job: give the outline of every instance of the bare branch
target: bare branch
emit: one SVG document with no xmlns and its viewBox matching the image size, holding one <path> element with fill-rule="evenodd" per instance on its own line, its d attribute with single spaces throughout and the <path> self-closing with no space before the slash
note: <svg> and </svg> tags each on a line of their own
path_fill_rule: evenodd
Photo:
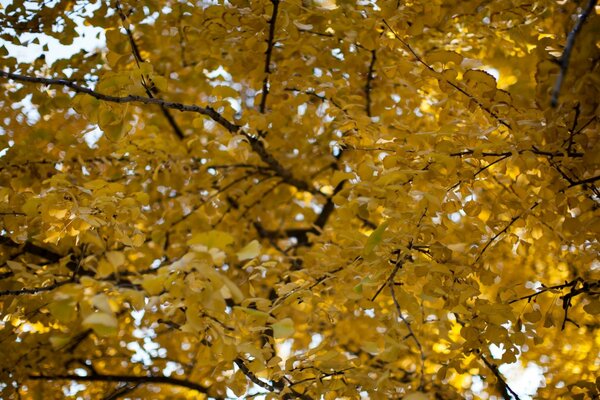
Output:
<svg viewBox="0 0 600 400">
<path fill-rule="evenodd" d="M 122 97 L 109 95 L 97 92 L 91 89 L 79 85 L 67 79 L 34 77 L 21 75 L 2 71 L 0 71 L 0 76 L 9 79 L 17 81 L 67 87 L 78 93 L 87 94 L 99 100 L 117 103 L 136 103 L 158 105 L 170 109 L 198 113 L 208 117 L 232 133 L 236 133 L 240 130 L 239 126 L 229 121 L 211 107 L 203 107 L 192 104 L 191 105 L 163 100 L 159 98 L 152 98 L 134 95 L 130 95 Z"/>
<path fill-rule="evenodd" d="M 583 180 L 575 181 L 570 182 L 569 188 L 580 185 L 585 185 L 591 183 L 593 183 L 599 180 L 600 180 L 600 175 L 598 176 L 596 176 L 589 178 Z"/>
<path fill-rule="evenodd" d="M 371 297 L 371 301 L 374 301 L 382 291 L 388 284 L 393 283 L 393 280 L 398 271 L 403 267 L 405 260 L 407 260 L 407 257 L 403 257 L 402 258 L 400 254 L 398 254 L 398 258 L 394 266 L 394 268 L 388 277 L 385 281 L 376 292 L 372 298 Z"/>
<path fill-rule="evenodd" d="M 286 183 L 302 191 L 307 191 L 313 193 L 318 193 L 315 189 L 310 187 L 309 184 L 297 178 L 266 150 L 264 143 L 259 137 L 255 137 L 248 133 L 242 130 L 240 126 L 228 120 L 210 106 L 204 107 L 193 104 L 186 104 L 168 101 L 158 98 L 147 97 L 134 95 L 129 95 L 122 97 L 109 95 L 97 92 L 91 89 L 79 85 L 69 80 L 63 79 L 46 78 L 26 76 L 2 71 L 0 71 L 0 77 L 6 78 L 17 81 L 67 87 L 78 93 L 87 94 L 99 100 L 117 103 L 138 103 L 142 104 L 157 105 L 169 109 L 173 109 L 181 111 L 197 113 L 208 117 L 231 133 L 243 135 L 248 141 L 252 149 L 260 158 L 267 165 Z"/>
<path fill-rule="evenodd" d="M 486 366 L 490 369 L 497 379 L 502 392 L 502 394 L 505 400 L 511 400 L 511 394 L 514 400 L 520 400 L 518 394 L 512 390 L 500 372 L 497 366 L 488 360 L 483 354 L 479 354 L 479 356 Z"/>
<path fill-rule="evenodd" d="M 258 378 L 255 374 L 251 372 L 242 359 L 238 357 L 233 361 L 240 369 L 252 382 L 261 387 L 271 392 L 273 392 L 276 390 L 274 386 Z"/>
<path fill-rule="evenodd" d="M 46 381 L 59 380 L 67 380 L 79 382 L 116 382 L 127 383 L 150 384 L 164 384 L 188 388 L 189 389 L 195 390 L 201 393 L 208 394 L 208 389 L 196 383 L 185 380 L 164 376 L 134 376 L 122 375 L 100 374 L 94 374 L 86 376 L 82 376 L 69 374 L 60 374 L 58 375 L 30 375 L 28 379 L 35 380 L 42 380 Z"/>
<path fill-rule="evenodd" d="M 32 242 L 25 242 L 24 244 L 20 244 L 14 241 L 8 237 L 0 237 L 0 245 L 4 245 L 9 247 L 18 248 L 20 247 L 23 252 L 38 256 L 48 260 L 54 263 L 59 261 L 63 256 L 60 254 L 44 247 L 39 246 L 31 243 Z"/>
<path fill-rule="evenodd" d="M 407 328 L 409 332 L 409 337 L 412 337 L 417 347 L 420 354 L 420 385 L 419 389 L 423 389 L 425 381 L 424 370 L 424 365 L 425 357 L 423 347 L 415 334 L 413 330 L 410 322 L 403 316 L 400 304 L 396 297 L 395 292 L 394 285 L 391 280 L 389 283 L 390 292 L 397 312 L 399 317 L 403 322 Z"/>
<path fill-rule="evenodd" d="M 524 216 L 525 212 L 524 212 L 512 218 L 508 224 L 500 231 L 491 238 L 486 244 L 480 252 L 475 260 L 475 264 L 479 261 L 485 252 L 496 239 L 503 234 L 508 231 L 509 228 L 519 219 Z M 527 211 L 530 211 L 537 207 L 541 203 L 537 202 Z"/>
<path fill-rule="evenodd" d="M 583 12 L 579 17 L 575 25 L 568 35 L 565 48 L 559 60 L 560 62 L 560 71 L 552 92 L 551 105 L 555 108 L 558 104 L 558 99 L 563 81 L 564 81 L 569 65 L 570 57 L 575 44 L 575 40 L 577 35 L 595 7 L 597 0 L 589 0 Z"/>
<path fill-rule="evenodd" d="M 14 290 L 8 290 L 0 291 L 0 297 L 5 296 L 16 296 L 28 294 L 34 294 L 51 291 L 66 284 L 74 282 L 72 279 L 67 279 L 69 280 L 54 283 L 54 284 L 42 287 L 32 288 L 26 288 Z"/>
<path fill-rule="evenodd" d="M 266 55 L 265 66 L 264 73 L 265 71 L 265 76 L 263 81 L 261 101 L 259 111 L 264 114 L 266 110 L 266 105 L 267 97 L 269 93 L 269 76 L 271 72 L 270 66 L 274 44 L 274 39 L 276 23 L 278 11 L 280 0 L 270 0 L 273 5 L 273 9 L 271 17 L 269 21 L 269 34 L 267 48 L 265 53 Z"/>
<path fill-rule="evenodd" d="M 116 1 L 115 5 L 123 26 L 128 37 L 136 65 L 140 68 L 140 63 L 146 62 L 145 61 L 142 56 L 138 46 L 134 39 L 133 34 L 127 22 L 127 18 L 121 7 L 120 1 Z M 176 122 L 170 111 L 163 106 L 161 106 L 161 110 L 164 116 L 176 135 L 180 139 L 184 139 L 184 135 L 183 132 Z M 153 84 L 149 76 L 142 76 L 142 84 L 148 97 L 152 98 L 154 97 L 153 92 L 158 94 L 158 90 Z M 145 81 L 148 80 L 150 84 Z"/>
<path fill-rule="evenodd" d="M 371 98 L 372 82 L 374 78 L 374 68 L 376 60 L 376 50 L 371 50 L 371 59 L 368 70 L 366 83 L 365 87 L 366 103 L 366 110 L 367 116 L 372 117 L 371 110 Z"/>
</svg>

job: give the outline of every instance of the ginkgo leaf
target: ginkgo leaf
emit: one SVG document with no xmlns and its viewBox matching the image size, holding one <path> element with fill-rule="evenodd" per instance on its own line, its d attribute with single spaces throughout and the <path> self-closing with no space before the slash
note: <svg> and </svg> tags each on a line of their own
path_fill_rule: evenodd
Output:
<svg viewBox="0 0 600 400">
<path fill-rule="evenodd" d="M 599 17 L 595 1 L 548 1 L 532 6 L 470 0 L 460 2 L 301 0 L 158 1 L 134 2 L 55 1 L 42 8 L 17 0 L 3 2 L 0 84 L 0 369 L 11 374 L 0 387 L 0 398 L 63 398 L 116 397 L 163 398 L 249 396 L 349 399 L 493 397 L 507 391 L 496 380 L 515 390 L 504 365 L 518 360 L 543 367 L 544 377 L 528 383 L 538 398 L 597 397 L 599 288 L 600 78 Z M 143 379 L 145 383 L 126 394 L 115 383 Z M 474 374 L 487 384 L 479 391 L 472 385 Z M 69 46 L 69 52 L 56 51 L 56 43 Z"/>
<path fill-rule="evenodd" d="M 236 254 L 239 260 L 242 261 L 250 259 L 257 257 L 260 253 L 261 247 L 260 243 L 256 240 L 253 240 L 237 252 Z"/>
<path fill-rule="evenodd" d="M 229 234 L 222 231 L 214 230 L 207 232 L 202 232 L 194 234 L 190 240 L 187 241 L 188 245 L 196 245 L 198 244 L 203 245 L 210 249 L 211 248 L 217 248 L 222 250 L 226 250 L 228 246 L 234 243 L 235 239 Z"/>
<path fill-rule="evenodd" d="M 273 330 L 273 335 L 275 339 L 280 339 L 287 338 L 293 335 L 295 331 L 294 323 L 291 318 L 284 318 L 271 325 L 271 327 Z"/>
<path fill-rule="evenodd" d="M 103 337 L 115 335 L 117 333 L 118 323 L 117 319 L 111 314 L 102 312 L 97 312 L 91 314 L 85 318 L 82 322 L 83 326 L 93 329 L 96 334 Z"/>
<path fill-rule="evenodd" d="M 381 242 L 383 239 L 383 235 L 389 224 L 389 221 L 384 221 L 370 234 L 363 250 L 363 255 L 370 255 L 374 250 Z"/>
<path fill-rule="evenodd" d="M 583 306 L 583 309 L 588 313 L 592 315 L 595 315 L 600 314 L 600 300 L 598 299 L 593 299 L 587 304 Z"/>
<path fill-rule="evenodd" d="M 459 54 L 453 51 L 441 50 L 437 50 L 427 54 L 426 58 L 428 63 L 440 62 L 445 64 L 451 62 L 458 66 L 462 63 L 463 57 Z"/>
</svg>

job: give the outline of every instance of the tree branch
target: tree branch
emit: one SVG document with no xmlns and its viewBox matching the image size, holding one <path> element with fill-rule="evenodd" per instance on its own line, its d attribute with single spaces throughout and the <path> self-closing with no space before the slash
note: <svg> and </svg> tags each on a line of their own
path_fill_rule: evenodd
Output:
<svg viewBox="0 0 600 400">
<path fill-rule="evenodd" d="M 243 135 L 248 141 L 252 149 L 259 157 L 266 164 L 286 183 L 302 191 L 307 191 L 313 193 L 318 193 L 315 189 L 311 188 L 308 183 L 294 177 L 290 171 L 281 165 L 279 161 L 272 156 L 266 149 L 264 143 L 259 137 L 255 137 L 242 130 L 240 126 L 229 121 L 210 106 L 204 107 L 193 104 L 186 104 L 168 101 L 156 98 L 133 95 L 129 95 L 122 97 L 109 95 L 97 92 L 91 89 L 79 85 L 67 79 L 61 79 L 34 77 L 0 71 L 0 77 L 2 77 L 16 81 L 68 87 L 78 93 L 87 94 L 99 100 L 117 103 L 136 103 L 161 106 L 167 109 L 173 109 L 181 111 L 197 113 L 208 117 L 231 133 Z"/>
<path fill-rule="evenodd" d="M 479 254 L 475 260 L 476 264 L 481 258 L 485 252 L 489 247 L 499 236 L 503 234 L 518 220 L 526 213 L 524 212 L 512 218 L 508 224 L 500 231 L 496 234 L 488 241 Z M 532 205 L 528 211 L 530 211 L 537 207 L 537 206 L 541 203 L 537 202 Z"/>
<path fill-rule="evenodd" d="M 286 385 L 283 380 L 275 381 L 272 385 L 260 379 L 245 365 L 244 360 L 239 357 L 234 360 L 234 362 L 240 369 L 252 382 L 261 387 L 273 393 L 279 393 L 280 388 L 284 388 Z M 291 393 L 285 394 L 282 398 L 286 399 L 293 398 L 299 398 L 303 400 L 312 400 L 311 396 L 298 392 L 291 387 L 295 384 L 291 383 L 287 386 Z"/>
<path fill-rule="evenodd" d="M 0 239 L 0 245 L 4 245 L 10 247 L 17 248 L 21 247 L 21 251 L 44 258 L 53 263 L 60 261 L 64 256 L 58 253 L 48 249 L 31 243 L 27 241 L 23 244 L 20 244 L 7 237 L 1 236 Z"/>
<path fill-rule="evenodd" d="M 596 176 L 589 178 L 583 180 L 575 181 L 570 182 L 569 188 L 580 185 L 585 185 L 591 183 L 593 183 L 599 180 L 600 180 L 600 175 Z"/>
<path fill-rule="evenodd" d="M 271 17 L 269 21 L 269 34 L 267 48 L 265 52 L 266 56 L 264 72 L 265 72 L 265 76 L 263 81 L 261 101 L 259 111 L 264 114 L 266 110 L 266 105 L 267 97 L 269 93 L 269 76 L 271 72 L 270 66 L 274 44 L 274 39 L 276 23 L 278 11 L 280 0 L 271 0 L 272 5 L 273 3 L 273 8 Z"/>
<path fill-rule="evenodd" d="M 424 387 L 425 382 L 424 367 L 425 356 L 423 348 L 419 340 L 415 334 L 413 330 L 410 322 L 403 316 L 400 304 L 396 297 L 395 292 L 393 281 L 389 280 L 389 286 L 392 298 L 397 312 L 399 317 L 403 322 L 407 328 L 409 332 L 409 337 L 412 337 L 417 347 L 420 354 L 420 384 L 419 388 L 421 391 Z"/>
<path fill-rule="evenodd" d="M 579 17 L 575 25 L 568 35 L 565 48 L 559 60 L 560 62 L 560 71 L 552 92 L 551 105 L 555 108 L 558 104 L 558 99 L 563 81 L 564 81 L 569 65 L 570 57 L 575 44 L 575 40 L 577 35 L 595 7 L 597 0 L 589 0 L 583 12 Z"/>
<path fill-rule="evenodd" d="M 139 70 L 141 64 L 145 61 L 142 56 L 138 46 L 134 39 L 132 31 L 126 23 L 127 18 L 123 12 L 119 1 L 116 1 L 115 5 L 120 18 L 129 40 L 129 41 L 135 61 Z M 161 105 L 161 110 L 164 116 L 176 135 L 180 140 L 185 138 L 183 132 L 176 122 L 174 118 L 170 113 L 168 109 Z M 151 85 L 150 88 L 142 75 L 142 84 L 148 97 L 152 98 L 154 97 L 153 92 L 158 93 L 159 92 L 147 75 L 146 80 L 147 78 Z"/>
<path fill-rule="evenodd" d="M 68 280 L 57 282 L 51 285 L 42 287 L 32 288 L 26 288 L 14 290 L 8 290 L 0 291 L 0 297 L 5 296 L 16 296 L 28 294 L 34 294 L 51 291 L 66 284 L 74 282 L 72 279 L 68 279 Z"/>
<path fill-rule="evenodd" d="M 28 379 L 35 380 L 43 380 L 47 381 L 56 380 L 67 380 L 79 382 L 116 382 L 127 383 L 150 384 L 164 384 L 188 388 L 189 389 L 195 390 L 201 393 L 208 394 L 208 389 L 196 383 L 185 380 L 163 376 L 136 376 L 101 374 L 95 374 L 87 376 L 83 376 L 68 374 L 61 374 L 57 375 L 30 375 Z"/>
<path fill-rule="evenodd" d="M 242 359 L 238 357 L 233 361 L 238 367 L 252 382 L 261 387 L 271 392 L 273 392 L 276 390 L 274 386 L 258 378 L 255 374 L 251 372 Z"/>
<path fill-rule="evenodd" d="M 159 98 L 152 98 L 134 95 L 130 95 L 122 97 L 109 95 L 97 92 L 91 89 L 79 85 L 67 79 L 53 78 L 46 78 L 26 76 L 2 71 L 0 71 L 0 76 L 9 79 L 17 81 L 42 84 L 68 87 L 78 93 L 87 94 L 99 100 L 117 103 L 136 103 L 158 105 L 170 109 L 198 113 L 208 117 L 232 133 L 236 133 L 240 130 L 239 126 L 229 121 L 211 107 L 203 107 L 193 104 L 189 105 L 181 103 L 167 101 Z"/>
<path fill-rule="evenodd" d="M 486 366 L 490 369 L 497 379 L 502 392 L 502 394 L 505 400 L 511 400 L 511 395 L 516 400 L 520 400 L 520 398 L 516 392 L 509 386 L 496 365 L 492 363 L 482 354 L 478 350 L 479 356 Z"/>
<path fill-rule="evenodd" d="M 376 60 L 376 50 L 371 50 L 371 59 L 368 70 L 366 83 L 365 87 L 366 103 L 366 112 L 368 117 L 372 117 L 371 108 L 371 93 L 374 69 L 375 64 Z"/>
<path fill-rule="evenodd" d="M 494 112 L 483 104 L 481 101 L 453 82 L 444 77 L 445 76 L 440 75 L 443 80 L 448 84 L 467 97 L 477 104 L 478 107 L 484 111 L 489 115 L 495 119 L 498 123 L 512 130 L 511 126 L 503 120 Z M 400 41 L 409 52 L 414 56 L 416 60 L 426 68 L 431 71 L 437 75 L 439 75 L 435 69 L 425 62 L 406 41 L 399 36 L 390 26 L 384 18 L 383 22 L 390 30 L 396 39 Z"/>
</svg>

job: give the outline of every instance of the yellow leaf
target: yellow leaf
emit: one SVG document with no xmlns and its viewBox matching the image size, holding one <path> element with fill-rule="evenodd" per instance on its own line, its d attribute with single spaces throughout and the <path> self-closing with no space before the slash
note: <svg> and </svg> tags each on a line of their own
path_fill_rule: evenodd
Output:
<svg viewBox="0 0 600 400">
<path fill-rule="evenodd" d="M 91 298 L 91 302 L 94 307 L 103 312 L 111 314 L 119 309 L 111 301 L 107 295 L 103 293 L 100 293 Z"/>
<path fill-rule="evenodd" d="M 164 286 L 163 284 L 164 280 L 164 276 L 152 275 L 145 275 L 141 284 L 144 289 L 148 294 L 152 296 L 160 294 L 164 290 Z"/>
<path fill-rule="evenodd" d="M 260 254 L 261 246 L 257 240 L 254 240 L 249 243 L 243 248 L 239 251 L 236 254 L 239 260 L 242 261 L 255 258 Z"/>
<path fill-rule="evenodd" d="M 186 243 L 189 245 L 196 245 L 198 244 L 203 245 L 210 249 L 211 248 L 217 248 L 225 251 L 228 246 L 235 242 L 233 236 L 223 231 L 213 230 L 213 231 L 197 233 L 193 235 L 191 239 Z"/>
<path fill-rule="evenodd" d="M 68 336 L 50 336 L 49 340 L 53 348 L 53 349 L 57 350 L 63 347 L 69 343 L 71 342 L 72 338 Z"/>
<path fill-rule="evenodd" d="M 77 314 L 77 305 L 76 301 L 70 298 L 66 298 L 61 300 L 56 300 L 48 305 L 49 310 L 52 316 L 53 316 L 59 321 L 63 323 L 67 323 L 71 322 L 76 318 Z"/>
<path fill-rule="evenodd" d="M 106 257 L 107 259 L 115 268 L 116 269 L 121 266 L 125 264 L 126 259 L 124 254 L 122 252 L 114 251 L 110 251 L 106 253 Z"/>
<path fill-rule="evenodd" d="M 463 59 L 462 55 L 459 54 L 453 51 L 441 50 L 435 50 L 428 54 L 426 58 L 428 63 L 433 64 L 431 63 L 440 62 L 444 64 L 451 62 L 458 66 L 460 65 Z"/>
<path fill-rule="evenodd" d="M 82 321 L 82 326 L 93 329 L 96 334 L 103 337 L 112 336 L 117 333 L 118 323 L 117 319 L 111 314 L 106 313 L 102 312 L 96 312 L 91 314 Z"/>
<path fill-rule="evenodd" d="M 331 186 L 336 187 L 341 181 L 345 180 L 354 179 L 355 175 L 352 173 L 344 172 L 337 170 L 333 173 L 333 175 L 331 179 Z"/>
<path fill-rule="evenodd" d="M 230 296 L 224 297 L 227 298 L 233 298 L 236 303 L 240 303 L 244 300 L 244 296 L 242 292 L 237 285 L 224 275 L 221 274 L 220 278 L 223 282 L 225 289 L 226 287 L 229 292 Z"/>
<path fill-rule="evenodd" d="M 591 299 L 590 303 L 586 304 L 583 308 L 586 312 L 592 315 L 595 315 L 600 314 L 600 299 Z"/>
<path fill-rule="evenodd" d="M 212 94 L 219 97 L 224 98 L 230 97 L 235 98 L 239 97 L 239 93 L 234 89 L 232 87 L 223 85 L 218 85 L 220 86 L 215 86 L 212 91 Z"/>
<path fill-rule="evenodd" d="M 271 325 L 273 331 L 273 335 L 275 339 L 279 339 L 291 337 L 295 333 L 294 323 L 292 319 L 288 318 L 285 318 Z"/>
</svg>

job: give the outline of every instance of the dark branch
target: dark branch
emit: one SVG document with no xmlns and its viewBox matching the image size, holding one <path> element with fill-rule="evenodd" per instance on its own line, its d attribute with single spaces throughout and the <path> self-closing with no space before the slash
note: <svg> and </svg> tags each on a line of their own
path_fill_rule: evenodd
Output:
<svg viewBox="0 0 600 400">
<path fill-rule="evenodd" d="M 294 177 L 291 172 L 282 166 L 266 149 L 263 141 L 259 138 L 253 136 L 242 130 L 240 126 L 229 121 L 210 106 L 204 107 L 193 104 L 185 104 L 163 100 L 159 98 L 155 98 L 133 95 L 121 97 L 103 94 L 65 79 L 56 79 L 25 76 L 8 72 L 0 71 L 0 77 L 11 79 L 16 81 L 61 86 L 68 87 L 78 93 L 87 94 L 99 100 L 117 103 L 137 103 L 162 106 L 167 109 L 173 109 L 181 111 L 197 113 L 208 117 L 231 133 L 243 135 L 248 141 L 252 149 L 260 158 L 265 163 L 286 183 L 302 191 L 308 191 L 312 193 L 317 193 L 314 189 L 310 188 L 309 184 Z"/>
<path fill-rule="evenodd" d="M 136 64 L 139 68 L 141 63 L 145 62 L 142 56 L 138 46 L 134 39 L 133 34 L 127 23 L 127 18 L 123 12 L 119 0 L 115 4 L 124 28 L 128 37 L 129 41 Z M 171 114 L 168 109 L 161 105 L 161 109 L 162 113 L 178 138 L 184 140 L 184 136 L 183 132 L 176 122 L 174 118 Z M 152 98 L 154 97 L 153 92 L 158 93 L 159 92 L 152 82 L 149 76 L 143 77 L 142 75 L 142 84 L 148 97 Z M 146 78 L 149 82 L 149 85 L 146 81 Z"/>
<path fill-rule="evenodd" d="M 596 182 L 596 181 L 600 180 L 600 175 L 598 176 L 596 176 L 589 178 L 583 180 L 575 181 L 570 182 L 569 188 L 580 185 L 584 185 Z"/>
<path fill-rule="evenodd" d="M 321 212 L 315 221 L 314 225 L 321 229 L 325 226 L 332 212 L 334 211 L 335 207 L 333 199 L 343 188 L 347 180 L 343 180 L 335 187 L 332 194 L 328 197 L 326 202 L 321 211 Z"/>
<path fill-rule="evenodd" d="M 374 77 L 373 72 L 374 74 L 374 68 L 376 60 L 376 50 L 371 50 L 371 59 L 368 70 L 366 83 L 365 87 L 366 103 L 366 110 L 367 116 L 372 117 L 371 110 L 371 96 L 372 84 Z"/>
<path fill-rule="evenodd" d="M 273 9 L 271 17 L 269 21 L 269 34 L 267 48 L 266 52 L 265 69 L 264 67 L 265 76 L 263 81 L 262 92 L 262 96 L 260 106 L 260 112 L 264 114 L 266 109 L 266 105 L 267 97 L 269 93 L 269 76 L 271 72 L 270 65 L 273 51 L 275 30 L 278 11 L 280 0 L 271 0 L 273 5 Z"/>
<path fill-rule="evenodd" d="M 576 285 L 579 280 L 580 279 L 576 279 L 571 281 L 564 284 L 551 286 L 549 287 L 544 287 L 540 290 L 529 295 L 523 296 L 519 298 L 511 300 L 507 303 L 511 304 L 519 301 L 526 300 L 531 301 L 531 299 L 551 290 L 558 290 L 563 289 L 567 287 L 572 287 Z"/>
<path fill-rule="evenodd" d="M 415 334 L 410 322 L 403 316 L 400 304 L 396 296 L 393 282 L 389 280 L 389 286 L 392 298 L 397 312 L 399 317 L 403 322 L 407 328 L 409 332 L 409 337 L 412 337 L 415 343 L 420 354 L 420 384 L 419 388 L 421 391 L 424 387 L 425 382 L 424 367 L 425 356 L 423 348 L 419 340 Z"/>
<path fill-rule="evenodd" d="M 327 199 L 320 213 L 311 227 L 303 228 L 293 228 L 282 230 L 267 230 L 258 222 L 254 222 L 253 224 L 260 237 L 269 239 L 296 238 L 299 245 L 310 246 L 311 244 L 308 239 L 308 233 L 312 234 L 319 235 L 322 229 L 326 224 L 330 216 L 335 209 L 335 205 L 332 198 L 341 191 L 346 181 L 345 179 L 338 184 L 331 195 L 327 197 Z"/>
<path fill-rule="evenodd" d="M 555 108 L 558 104 L 558 99 L 563 81 L 564 81 L 569 65 L 570 57 L 575 44 L 575 40 L 577 35 L 595 7 L 597 0 L 589 0 L 584 11 L 579 17 L 575 25 L 568 35 L 565 48 L 559 60 L 560 62 L 560 71 L 554 87 L 552 91 L 551 105 Z"/>
<path fill-rule="evenodd" d="M 399 255 L 398 253 L 398 258 L 396 262 L 395 263 L 394 268 L 388 277 L 385 281 L 376 292 L 371 299 L 371 301 L 374 301 L 382 291 L 388 284 L 392 283 L 395 276 L 399 270 L 403 267 L 404 263 L 410 256 L 405 257 L 401 257 L 400 253 Z"/>
<path fill-rule="evenodd" d="M 252 382 L 261 387 L 271 392 L 275 392 L 275 387 L 272 385 L 259 379 L 255 374 L 251 372 L 242 359 L 238 357 L 233 361 L 240 369 Z"/>
<path fill-rule="evenodd" d="M 198 113 L 208 117 L 232 133 L 236 133 L 240 130 L 239 126 L 229 121 L 211 107 L 202 107 L 194 104 L 190 105 L 168 101 L 157 98 L 152 98 L 134 95 L 130 95 L 122 97 L 114 96 L 100 93 L 86 87 L 81 86 L 69 80 L 57 78 L 58 79 L 26 76 L 2 71 L 0 71 L 0 76 L 9 79 L 17 81 L 42 84 L 68 87 L 78 93 L 87 94 L 99 100 L 117 103 L 136 103 L 158 105 L 170 109 Z"/>
<path fill-rule="evenodd" d="M 512 218 L 508 224 L 500 231 L 496 234 L 488 241 L 479 254 L 475 260 L 475 263 L 477 263 L 492 243 L 500 236 L 506 232 L 507 232 L 510 227 L 526 213 L 522 213 Z M 539 202 L 535 202 L 533 206 L 530 207 L 529 211 L 533 210 L 535 208 L 539 205 Z"/>
<path fill-rule="evenodd" d="M 479 356 L 486 366 L 490 369 L 497 379 L 502 392 L 502 394 L 505 400 L 511 400 L 511 395 L 516 400 L 520 400 L 518 394 L 512 390 L 500 372 L 497 366 L 489 361 L 483 354 L 479 354 Z"/>
<path fill-rule="evenodd" d="M 25 242 L 24 244 L 20 244 L 7 237 L 0 237 L 0 245 L 16 248 L 21 248 L 21 251 L 43 258 L 53 263 L 58 262 L 63 256 L 60 254 L 46 248 L 33 244 L 30 242 Z"/>
<path fill-rule="evenodd" d="M 16 296 L 28 294 L 34 294 L 51 291 L 66 284 L 74 282 L 70 278 L 69 280 L 54 283 L 54 284 L 48 286 L 33 288 L 26 288 L 14 290 L 8 290 L 0 291 L 0 297 L 5 296 Z"/>
<path fill-rule="evenodd" d="M 534 148 L 528 149 L 514 150 L 519 154 L 530 152 L 537 155 L 541 155 L 549 157 L 566 157 L 579 158 L 583 157 L 584 153 L 572 152 L 553 152 L 545 151 L 541 150 L 536 147 L 532 147 Z M 493 157 L 510 156 L 514 152 L 506 151 L 504 152 L 485 152 L 477 153 L 478 156 L 487 157 Z M 472 155 L 476 154 L 475 150 L 468 149 L 459 152 L 451 153 L 450 156 L 455 157 L 460 157 Z"/>
<path fill-rule="evenodd" d="M 278 393 L 280 389 L 286 386 L 285 382 L 282 380 L 274 381 L 272 385 L 260 379 L 245 365 L 244 360 L 238 357 L 233 361 L 240 369 L 252 382 L 261 387 L 269 391 L 269 392 Z M 290 382 L 289 386 L 287 384 L 288 389 L 291 393 L 286 394 L 281 398 L 285 399 L 294 398 L 298 398 L 304 400 L 312 400 L 311 396 L 298 392 L 291 387 L 295 384 Z"/>
<path fill-rule="evenodd" d="M 88 376 L 83 376 L 67 374 L 61 374 L 59 375 L 30 375 L 28 379 L 35 380 L 43 380 L 47 381 L 56 380 L 67 380 L 79 382 L 116 382 L 127 383 L 150 384 L 164 384 L 188 388 L 189 389 L 195 390 L 201 393 L 208 394 L 208 389 L 196 383 L 185 380 L 163 376 L 138 376 L 93 374 Z"/>
</svg>

